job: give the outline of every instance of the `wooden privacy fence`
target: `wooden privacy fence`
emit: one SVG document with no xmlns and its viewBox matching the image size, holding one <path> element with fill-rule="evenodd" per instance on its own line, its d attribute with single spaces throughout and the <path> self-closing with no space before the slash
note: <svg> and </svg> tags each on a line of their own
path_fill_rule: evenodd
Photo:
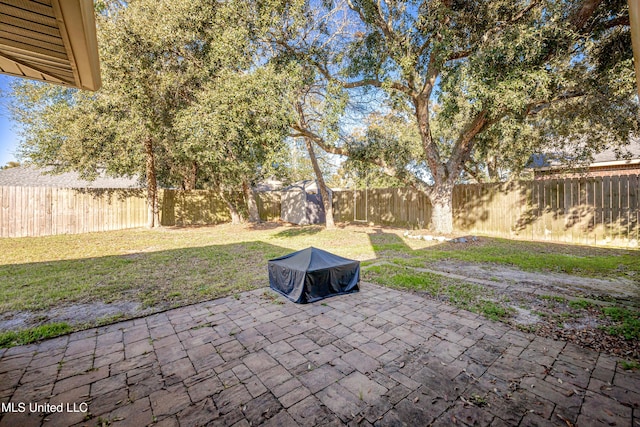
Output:
<svg viewBox="0 0 640 427">
<path fill-rule="evenodd" d="M 454 189 L 453 198 L 454 228 L 457 232 L 482 234 L 503 237 L 510 237 L 601 245 L 610 244 L 621 246 L 637 247 L 640 240 L 640 175 L 529 181 L 509 183 L 457 185 Z M 334 216 L 337 221 L 365 221 L 376 224 L 412 228 L 429 227 L 431 216 L 431 206 L 427 198 L 419 192 L 409 189 L 372 189 L 366 190 L 334 192 Z"/>
<path fill-rule="evenodd" d="M 455 187 L 453 204 L 455 225 L 458 230 L 499 236 L 598 245 L 611 245 L 637 247 L 640 239 L 640 176 L 636 175 L 581 178 L 530 181 L 505 184 L 463 185 Z"/>
<path fill-rule="evenodd" d="M 14 187 L 0 187 L 0 237 L 20 237 L 62 234 L 73 234 L 141 227 L 147 226 L 147 210 L 144 189 L 79 189 L 12 186 Z M 205 190 L 182 191 L 178 190 L 159 190 L 160 208 L 160 224 L 167 226 L 182 226 L 216 224 L 231 221 L 228 207 L 216 192 Z M 280 216 L 280 193 L 276 192 L 256 194 L 260 217 L 266 221 L 278 220 Z"/>
<path fill-rule="evenodd" d="M 225 203 L 216 192 L 208 190 L 194 190 L 190 191 L 174 190 L 162 190 L 160 197 L 160 217 L 161 225 L 166 226 L 182 226 L 195 225 L 216 224 L 231 221 L 231 216 Z"/>
<path fill-rule="evenodd" d="M 382 225 L 411 228 L 422 228 L 429 225 L 431 216 L 431 204 L 425 195 L 415 190 L 406 188 L 389 188 L 385 189 L 378 189 L 350 191 L 333 191 L 334 219 L 338 222 L 367 222 Z"/>
<path fill-rule="evenodd" d="M 0 188 L 0 237 L 15 237 L 86 233 L 144 226 L 147 220 L 146 204 L 143 191 L 135 189 L 65 189 L 61 188 L 4 186 Z"/>
<path fill-rule="evenodd" d="M 636 175 L 532 181 L 503 184 L 456 185 L 453 196 L 454 227 L 457 232 L 599 245 L 608 244 L 637 247 L 640 239 L 640 177 Z M 147 217 L 144 190 L 67 189 L 36 187 L 0 187 L 0 237 L 15 237 L 92 232 L 146 226 Z M 365 190 L 333 192 L 334 217 L 337 222 L 365 221 L 376 224 L 409 228 L 427 228 L 431 218 L 431 205 L 423 194 L 407 188 Z M 160 190 L 161 224 L 169 226 L 207 225 L 231 221 L 229 211 L 217 193 L 205 190 L 182 191 L 175 190 Z M 280 219 L 280 192 L 257 193 L 258 212 L 263 220 Z"/>
<path fill-rule="evenodd" d="M 161 225 L 166 226 L 206 225 L 223 223 L 231 221 L 230 213 L 226 204 L 217 192 L 208 190 L 161 190 Z M 261 219 L 267 221 L 272 221 L 280 218 L 280 192 L 275 192 L 256 193 L 258 209 Z M 240 199 L 242 195 L 238 194 L 234 197 Z"/>
</svg>

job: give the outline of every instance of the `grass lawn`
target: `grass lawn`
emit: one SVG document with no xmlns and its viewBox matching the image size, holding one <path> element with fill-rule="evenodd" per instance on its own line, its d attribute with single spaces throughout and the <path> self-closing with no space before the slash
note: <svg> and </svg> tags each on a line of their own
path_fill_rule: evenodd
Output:
<svg viewBox="0 0 640 427">
<path fill-rule="evenodd" d="M 293 227 L 271 224 L 263 224 L 257 227 L 224 225 L 208 227 L 127 230 L 79 235 L 65 235 L 34 238 L 0 239 L 0 315 L 6 317 L 22 311 L 38 312 L 65 305 L 100 302 L 132 301 L 157 310 L 189 304 L 268 285 L 267 260 L 309 246 L 315 246 L 341 255 L 362 261 L 364 280 L 388 286 L 431 291 L 440 294 L 446 294 L 450 300 L 468 308 L 474 308 L 492 318 L 499 318 L 508 314 L 479 297 L 484 291 L 473 285 L 460 283 L 442 276 L 411 272 L 413 267 L 433 267 L 443 259 L 507 265 L 530 271 L 549 271 L 604 278 L 628 277 L 632 275 L 640 279 L 640 251 L 631 251 L 483 238 L 471 244 L 437 243 L 402 238 L 402 230 L 352 226 L 329 231 L 317 226 Z M 391 263 L 393 267 L 380 267 L 381 262 Z M 75 329 L 89 325 L 71 325 Z"/>
<path fill-rule="evenodd" d="M 48 309 L 65 303 L 108 302 L 122 300 L 137 301 L 146 306 L 177 306 L 268 285 L 266 268 L 267 260 L 311 245 L 330 249 L 342 255 L 364 259 L 375 257 L 365 233 L 344 233 L 340 230 L 327 232 L 315 227 L 299 229 L 265 226 L 256 229 L 223 225 L 217 227 L 128 230 L 100 233 L 0 240 L 0 251 L 3 255 L 0 265 L 0 314 L 9 311 Z"/>
</svg>

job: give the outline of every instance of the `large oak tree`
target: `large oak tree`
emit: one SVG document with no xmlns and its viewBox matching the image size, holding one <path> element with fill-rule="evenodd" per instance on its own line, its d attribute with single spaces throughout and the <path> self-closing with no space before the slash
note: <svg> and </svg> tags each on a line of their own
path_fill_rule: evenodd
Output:
<svg viewBox="0 0 640 427">
<path fill-rule="evenodd" d="M 289 20 L 272 32 L 272 41 L 284 56 L 292 58 L 314 72 L 315 84 L 324 83 L 323 97 L 345 99 L 343 113 L 373 93 L 385 94 L 383 102 L 376 98 L 367 107 L 394 126 L 385 128 L 374 120 L 373 127 L 363 124 L 354 138 L 354 123 L 342 123 L 342 134 L 337 136 L 322 127 L 298 125 L 296 130 L 328 152 L 376 165 L 387 173 L 425 193 L 432 203 L 432 229 L 446 234 L 453 230 L 452 189 L 466 174 L 483 171 L 494 176 L 496 163 L 517 171 L 535 150 L 552 148 L 572 151 L 576 159 L 585 158 L 594 151 L 609 145 L 627 143 L 630 133 L 637 131 L 637 100 L 634 95 L 627 4 L 622 0 L 439 0 L 417 1 L 376 0 L 349 0 L 336 3 L 312 3 L 303 24 Z"/>
</svg>

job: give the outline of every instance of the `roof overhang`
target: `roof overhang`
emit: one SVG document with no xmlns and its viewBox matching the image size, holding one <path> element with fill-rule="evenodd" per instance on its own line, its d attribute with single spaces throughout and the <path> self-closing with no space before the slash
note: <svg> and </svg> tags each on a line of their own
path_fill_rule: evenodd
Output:
<svg viewBox="0 0 640 427">
<path fill-rule="evenodd" d="M 629 160 L 618 160 L 614 161 L 598 162 L 594 162 L 588 166 L 594 168 L 597 167 L 621 166 L 640 164 L 640 159 L 633 159 Z"/>
<path fill-rule="evenodd" d="M 98 90 L 101 85 L 100 71 L 93 0 L 0 0 L 0 73 L 74 87 L 87 90 Z"/>
</svg>

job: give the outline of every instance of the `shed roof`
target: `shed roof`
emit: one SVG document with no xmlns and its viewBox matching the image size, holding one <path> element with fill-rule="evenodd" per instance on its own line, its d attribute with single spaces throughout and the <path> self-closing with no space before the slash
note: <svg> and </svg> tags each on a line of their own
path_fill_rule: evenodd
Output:
<svg viewBox="0 0 640 427">
<path fill-rule="evenodd" d="M 0 73 L 90 90 L 97 90 L 101 84 L 95 20 L 92 0 L 0 0 Z"/>
<path fill-rule="evenodd" d="M 293 191 L 311 193 L 319 193 L 319 183 L 315 180 L 303 180 L 294 183 L 282 189 L 282 192 L 286 192 Z M 326 189 L 330 192 L 333 190 L 328 187 Z"/>
<path fill-rule="evenodd" d="M 60 174 L 51 174 L 52 167 L 44 168 L 39 168 L 32 166 L 22 166 L 0 170 L 0 186 L 42 187 L 71 188 L 140 188 L 141 186 L 136 178 L 115 177 L 110 177 L 103 174 L 99 175 L 94 181 L 88 181 L 80 178 L 78 174 L 74 172 L 68 172 Z"/>
</svg>

